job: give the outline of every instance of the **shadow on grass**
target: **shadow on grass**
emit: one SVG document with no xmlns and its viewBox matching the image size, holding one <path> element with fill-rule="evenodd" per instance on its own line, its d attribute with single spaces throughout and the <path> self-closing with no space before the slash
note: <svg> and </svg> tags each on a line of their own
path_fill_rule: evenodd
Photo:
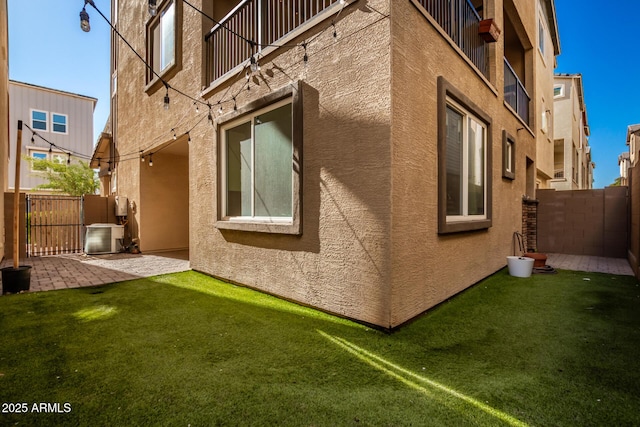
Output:
<svg viewBox="0 0 640 427">
<path fill-rule="evenodd" d="M 70 404 L 71 413 L 0 414 L 0 424 L 49 425 L 275 425 L 602 425 L 631 425 L 640 424 L 640 363 L 635 353 L 640 343 L 640 288 L 634 278 L 562 271 L 557 275 L 517 279 L 500 272 L 390 335 L 244 288 L 223 283 L 199 273 L 188 272 L 89 288 L 19 295 L 0 299 L 0 329 L 4 340 L 0 350 L 0 402 Z"/>
</svg>

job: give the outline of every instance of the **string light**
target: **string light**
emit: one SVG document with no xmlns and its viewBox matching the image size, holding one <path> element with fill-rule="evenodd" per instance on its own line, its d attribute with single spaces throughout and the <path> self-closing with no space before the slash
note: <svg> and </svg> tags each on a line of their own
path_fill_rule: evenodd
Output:
<svg viewBox="0 0 640 427">
<path fill-rule="evenodd" d="M 149 0 L 148 8 L 149 14 L 153 17 L 155 17 L 157 14 L 157 5 L 156 0 Z"/>
<path fill-rule="evenodd" d="M 259 71 L 260 71 L 260 66 L 256 57 L 252 55 L 250 59 L 250 68 L 253 74 Z"/>
<path fill-rule="evenodd" d="M 89 16 L 87 12 L 85 7 L 84 6 L 82 10 L 80 13 L 80 26 L 83 32 L 90 32 L 90 27 Z M 87 4 L 86 0 L 85 2 L 85 6 Z"/>
<path fill-rule="evenodd" d="M 173 135 L 173 140 L 176 140 L 177 139 L 177 135 L 175 129 L 172 129 Z"/>
<path fill-rule="evenodd" d="M 335 24 L 335 22 L 331 22 L 333 23 L 331 24 L 333 28 L 333 36 L 334 40 L 337 40 L 337 32 Z"/>
<path fill-rule="evenodd" d="M 152 167 L 153 165 L 152 154 L 153 153 L 149 154 L 149 166 Z"/>
<path fill-rule="evenodd" d="M 69 165 L 71 162 L 71 153 L 68 153 L 68 157 L 67 164 Z"/>
<path fill-rule="evenodd" d="M 196 114 L 199 114 L 200 110 L 199 111 L 199 106 L 196 101 L 195 103 L 194 101 L 195 109 Z"/>
<path fill-rule="evenodd" d="M 31 142 L 31 144 L 35 144 L 35 140 L 34 137 L 35 133 L 32 133 Z"/>
<path fill-rule="evenodd" d="M 307 47 L 307 43 L 305 42 L 303 42 L 301 46 L 302 46 L 304 50 L 304 54 L 303 58 L 304 64 L 306 67 L 308 64 L 308 58 Z"/>
<path fill-rule="evenodd" d="M 168 89 L 169 89 L 169 85 L 166 83 L 165 82 L 166 92 L 164 99 L 164 108 L 165 110 L 169 110 L 170 106 L 170 101 Z"/>
<path fill-rule="evenodd" d="M 52 144 L 50 144 L 49 149 L 49 154 L 53 153 L 52 152 Z"/>
<path fill-rule="evenodd" d="M 143 164 L 145 161 L 144 155 L 143 154 L 143 150 L 140 150 L 140 159 Z"/>
</svg>

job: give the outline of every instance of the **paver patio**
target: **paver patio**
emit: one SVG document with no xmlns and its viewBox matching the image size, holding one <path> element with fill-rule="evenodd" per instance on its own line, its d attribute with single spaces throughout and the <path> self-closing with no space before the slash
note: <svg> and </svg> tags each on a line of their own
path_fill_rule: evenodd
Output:
<svg viewBox="0 0 640 427">
<path fill-rule="evenodd" d="M 32 257 L 20 263 L 32 266 L 30 291 L 34 292 L 58 289 L 92 286 L 175 272 L 190 270 L 188 251 L 181 251 L 147 254 L 126 254 L 94 255 L 74 254 L 40 257 Z M 547 264 L 557 269 L 594 272 L 621 275 L 633 275 L 633 271 L 626 259 L 560 254 L 548 254 Z M 12 259 L 6 259 L 0 263 L 0 267 L 7 267 L 12 265 Z"/>
<path fill-rule="evenodd" d="M 189 270 L 189 258 L 188 251 L 181 251 L 147 254 L 125 254 L 93 255 L 73 254 L 39 257 L 32 257 L 21 261 L 21 265 L 32 265 L 30 292 L 99 285 L 150 276 Z M 12 259 L 6 259 L 0 263 L 0 267 L 7 267 L 12 265 Z"/>
</svg>

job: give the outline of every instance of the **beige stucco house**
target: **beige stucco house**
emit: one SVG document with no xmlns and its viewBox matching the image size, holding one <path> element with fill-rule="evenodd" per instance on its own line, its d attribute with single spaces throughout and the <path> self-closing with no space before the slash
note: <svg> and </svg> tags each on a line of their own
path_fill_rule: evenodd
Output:
<svg viewBox="0 0 640 427">
<path fill-rule="evenodd" d="M 537 41 L 535 51 L 536 81 L 538 92 L 538 109 L 536 113 L 539 120 L 535 129 L 537 141 L 536 164 L 536 187 L 544 189 L 551 188 L 551 181 L 554 176 L 554 128 L 553 124 L 554 98 L 554 70 L 556 66 L 556 56 L 560 54 L 559 36 L 554 1 L 538 0 L 537 9 Z"/>
<path fill-rule="evenodd" d="M 150 15 L 146 2 L 118 1 L 112 14 L 117 30 L 145 57 L 148 67 L 118 38 L 113 45 L 113 100 L 110 138 L 110 192 L 128 197 L 130 230 L 144 252 L 189 248 L 192 269 L 357 320 L 387 328 L 398 326 L 505 266 L 506 256 L 512 254 L 512 235 L 522 228 L 523 196 L 534 197 L 537 176 L 536 153 L 542 114 L 550 99 L 539 60 L 551 67 L 558 43 L 555 27 L 543 36 L 550 45 L 540 59 L 538 35 L 542 11 L 553 14 L 553 1 L 487 0 L 249 1 L 192 1 L 192 5 L 176 0 L 158 1 L 156 14 Z M 545 16 L 545 25 L 555 26 L 555 17 Z"/>
<path fill-rule="evenodd" d="M 553 189 L 560 190 L 593 189 L 593 171 L 595 164 L 592 160 L 589 139 L 590 133 L 581 74 L 557 74 L 555 78 L 554 91 L 554 160 L 555 166 L 554 179 L 550 182 Z"/>
</svg>

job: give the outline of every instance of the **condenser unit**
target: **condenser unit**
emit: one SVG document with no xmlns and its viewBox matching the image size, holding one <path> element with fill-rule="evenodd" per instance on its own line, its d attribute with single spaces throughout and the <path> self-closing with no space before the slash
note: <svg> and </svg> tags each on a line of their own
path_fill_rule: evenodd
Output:
<svg viewBox="0 0 640 427">
<path fill-rule="evenodd" d="M 84 252 L 88 254 L 103 254 L 116 253 L 120 251 L 123 245 L 124 231 L 124 226 L 115 224 L 103 224 L 100 223 L 87 226 L 85 240 Z"/>
</svg>

